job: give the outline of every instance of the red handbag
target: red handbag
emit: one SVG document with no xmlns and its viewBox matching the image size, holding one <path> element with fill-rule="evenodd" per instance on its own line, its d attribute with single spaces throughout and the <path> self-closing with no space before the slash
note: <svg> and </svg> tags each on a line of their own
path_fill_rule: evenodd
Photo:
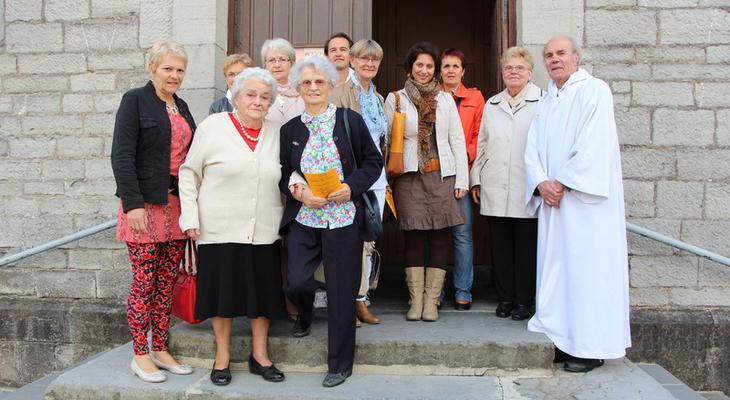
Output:
<svg viewBox="0 0 730 400">
<path fill-rule="evenodd" d="M 172 304 L 172 315 L 190 324 L 197 324 L 203 321 L 195 319 L 196 290 L 197 276 L 196 277 L 197 251 L 197 247 L 194 241 L 188 240 L 187 247 L 186 258 L 183 262 L 175 283 L 173 291 Z"/>
</svg>

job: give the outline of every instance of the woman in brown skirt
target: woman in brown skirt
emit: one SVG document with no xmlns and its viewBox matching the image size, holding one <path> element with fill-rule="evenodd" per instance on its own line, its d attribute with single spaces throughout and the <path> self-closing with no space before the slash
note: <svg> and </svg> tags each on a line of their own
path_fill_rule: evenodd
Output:
<svg viewBox="0 0 730 400">
<path fill-rule="evenodd" d="M 406 115 L 403 158 L 405 173 L 391 182 L 397 210 L 400 229 L 404 230 L 406 279 L 409 290 L 411 307 L 406 316 L 408 320 L 434 321 L 438 319 L 437 305 L 444 281 L 448 259 L 448 249 L 451 244 L 450 227 L 466 222 L 457 200 L 467 195 L 468 181 L 467 158 L 463 130 L 455 102 L 449 94 L 441 92 L 437 80 L 437 74 L 440 69 L 440 60 L 437 48 L 432 43 L 422 42 L 416 44 L 409 49 L 404 62 L 407 78 L 404 88 L 388 95 L 385 106 L 386 118 L 391 132 L 395 107 L 395 92 L 400 98 L 400 111 Z M 425 255 L 428 245 L 428 260 Z"/>
</svg>

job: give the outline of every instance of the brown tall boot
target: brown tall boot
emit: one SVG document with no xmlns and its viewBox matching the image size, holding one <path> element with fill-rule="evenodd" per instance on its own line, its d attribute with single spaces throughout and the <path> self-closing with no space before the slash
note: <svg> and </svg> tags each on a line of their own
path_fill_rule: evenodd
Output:
<svg viewBox="0 0 730 400">
<path fill-rule="evenodd" d="M 444 269 L 431 267 L 427 267 L 425 277 L 425 289 L 423 310 L 422 317 L 422 321 L 435 321 L 439 319 L 438 310 L 438 306 L 440 294 L 443 288 L 446 272 Z"/>
<path fill-rule="evenodd" d="M 406 319 L 410 321 L 416 321 L 421 320 L 423 310 L 425 271 L 425 267 L 405 267 L 406 281 L 409 290 L 410 298 L 410 308 L 406 315 Z"/>
</svg>

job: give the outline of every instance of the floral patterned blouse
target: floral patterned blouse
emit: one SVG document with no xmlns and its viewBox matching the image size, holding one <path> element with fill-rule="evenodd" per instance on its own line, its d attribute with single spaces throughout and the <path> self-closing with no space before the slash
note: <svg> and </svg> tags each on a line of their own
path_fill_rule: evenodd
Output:
<svg viewBox="0 0 730 400">
<path fill-rule="evenodd" d="M 333 139 L 333 133 L 336 116 L 336 107 L 330 103 L 325 112 L 317 116 L 313 116 L 303 113 L 300 118 L 309 131 L 309 138 L 303 152 L 300 162 L 302 173 L 323 173 L 332 169 L 336 170 L 340 180 L 344 179 L 342 167 L 338 150 Z M 305 226 L 316 228 L 327 228 L 331 229 L 344 227 L 353 224 L 356 211 L 355 204 L 351 200 L 341 204 L 330 202 L 318 209 L 311 209 L 302 204 L 295 220 Z"/>
</svg>

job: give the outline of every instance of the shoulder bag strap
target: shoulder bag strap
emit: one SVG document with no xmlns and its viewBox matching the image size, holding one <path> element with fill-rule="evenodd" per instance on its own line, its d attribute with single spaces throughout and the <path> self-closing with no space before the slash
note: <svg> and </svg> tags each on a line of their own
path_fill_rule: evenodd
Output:
<svg viewBox="0 0 730 400">
<path fill-rule="evenodd" d="M 398 91 L 393 91 L 395 92 L 391 92 L 394 94 L 395 102 L 395 112 L 399 113 L 401 112 L 400 105 L 400 95 Z"/>
</svg>

